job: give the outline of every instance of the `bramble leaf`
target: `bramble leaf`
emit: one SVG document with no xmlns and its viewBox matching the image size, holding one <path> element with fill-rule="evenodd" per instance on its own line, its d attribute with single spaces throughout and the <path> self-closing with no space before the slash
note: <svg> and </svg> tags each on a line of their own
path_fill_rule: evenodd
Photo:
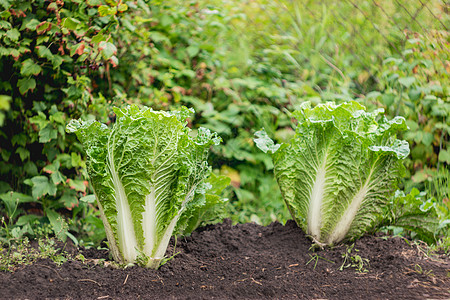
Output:
<svg viewBox="0 0 450 300">
<path fill-rule="evenodd" d="M 16 42 L 18 41 L 20 37 L 20 33 L 18 29 L 16 28 L 15 28 L 8 30 L 6 33 L 6 35 L 11 41 Z"/>
<path fill-rule="evenodd" d="M 42 143 L 46 143 L 53 139 L 56 139 L 58 134 L 58 132 L 49 122 L 44 128 L 39 131 L 39 142 Z"/>
<path fill-rule="evenodd" d="M 33 198 L 38 199 L 48 194 L 49 195 L 55 196 L 57 191 L 56 185 L 52 183 L 54 182 L 49 181 L 48 177 L 44 176 L 36 176 L 32 178 L 31 177 L 32 187 L 32 194 Z"/>
<path fill-rule="evenodd" d="M 31 59 L 26 59 L 22 64 L 21 71 L 21 75 L 26 76 L 35 75 L 35 76 L 39 74 L 42 70 L 42 68 Z"/>
<path fill-rule="evenodd" d="M 110 59 L 113 55 L 117 53 L 117 49 L 116 46 L 109 42 L 108 42 L 103 41 L 99 43 L 99 49 L 101 52 L 104 59 Z"/>
<path fill-rule="evenodd" d="M 18 82 L 19 91 L 22 95 L 26 94 L 29 90 L 33 91 L 36 87 L 36 83 L 35 79 L 31 78 L 22 78 L 24 79 L 19 79 Z"/>
</svg>

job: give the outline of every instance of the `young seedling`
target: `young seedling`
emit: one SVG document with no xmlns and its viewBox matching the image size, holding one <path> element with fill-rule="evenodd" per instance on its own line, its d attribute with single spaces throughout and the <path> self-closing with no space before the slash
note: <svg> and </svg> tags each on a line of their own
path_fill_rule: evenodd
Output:
<svg viewBox="0 0 450 300">
<path fill-rule="evenodd" d="M 342 258 L 344 258 L 344 263 L 340 266 L 339 270 L 342 271 L 346 268 L 355 268 L 358 273 L 367 273 L 370 266 L 369 264 L 369 260 L 365 258 L 363 258 L 359 255 L 357 254 L 353 254 L 352 256 L 352 251 L 354 247 L 354 243 L 353 245 L 348 246 L 345 252 L 342 254 Z M 355 253 L 360 251 L 358 249 L 354 249 Z"/>
<path fill-rule="evenodd" d="M 335 262 L 327 259 L 316 254 L 312 255 L 310 254 L 308 255 L 312 258 L 305 264 L 308 265 L 311 261 L 315 261 L 314 265 L 314 269 L 313 267 L 314 271 L 318 263 L 319 259 L 321 259 L 328 262 L 332 263 L 336 263 Z"/>
</svg>

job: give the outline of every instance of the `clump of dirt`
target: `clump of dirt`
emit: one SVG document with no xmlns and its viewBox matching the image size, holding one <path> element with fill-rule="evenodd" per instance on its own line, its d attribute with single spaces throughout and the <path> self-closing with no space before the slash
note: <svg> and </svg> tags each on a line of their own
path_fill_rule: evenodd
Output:
<svg viewBox="0 0 450 300">
<path fill-rule="evenodd" d="M 416 246 L 411 246 L 401 238 L 382 238 L 374 236 L 365 236 L 352 246 L 343 245 L 330 249 L 312 251 L 310 241 L 292 220 L 284 226 L 277 222 L 265 227 L 254 224 L 240 224 L 232 226 L 230 221 L 202 228 L 186 238 L 178 239 L 175 258 L 156 271 L 135 266 L 123 269 L 117 269 L 97 263 L 109 259 L 107 251 L 90 249 L 78 251 L 87 259 L 85 263 L 72 259 L 59 267 L 49 260 L 41 260 L 17 270 L 13 273 L 0 272 L 0 299 L 41 299 L 48 298 L 71 299 L 258 299 L 264 298 L 299 299 L 446 299 L 450 298 L 450 259 L 446 256 L 434 258 L 429 257 Z M 173 248 L 167 252 L 172 253 Z"/>
</svg>

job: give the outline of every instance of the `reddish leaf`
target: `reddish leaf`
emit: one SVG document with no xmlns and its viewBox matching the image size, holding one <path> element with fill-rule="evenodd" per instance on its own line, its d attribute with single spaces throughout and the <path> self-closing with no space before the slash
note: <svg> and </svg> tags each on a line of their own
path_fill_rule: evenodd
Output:
<svg viewBox="0 0 450 300">
<path fill-rule="evenodd" d="M 75 53 L 79 55 L 82 55 L 84 52 L 85 47 L 85 43 L 84 42 L 80 43 L 80 44 Z"/>
<path fill-rule="evenodd" d="M 51 30 L 52 26 L 53 25 L 49 22 L 44 21 L 37 25 L 36 28 L 37 34 L 40 35 Z"/>
</svg>

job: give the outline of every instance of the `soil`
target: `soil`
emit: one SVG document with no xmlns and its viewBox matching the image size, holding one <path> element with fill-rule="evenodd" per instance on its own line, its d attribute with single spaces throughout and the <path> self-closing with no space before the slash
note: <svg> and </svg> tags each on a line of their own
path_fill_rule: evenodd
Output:
<svg viewBox="0 0 450 300">
<path fill-rule="evenodd" d="M 448 256 L 429 256 L 416 244 L 409 245 L 405 239 L 379 236 L 366 236 L 356 242 L 350 253 L 348 244 L 329 249 L 311 251 L 311 242 L 292 220 L 284 226 L 277 222 L 265 227 L 254 224 L 240 224 L 232 226 L 230 220 L 223 223 L 198 229 L 189 237 L 178 240 L 176 250 L 180 254 L 156 271 L 135 266 L 122 269 L 113 268 L 106 250 L 67 248 L 73 256 L 81 252 L 87 261 L 70 260 L 60 266 L 49 260 L 39 260 L 31 265 L 20 268 L 14 272 L 0 272 L 0 299 L 198 299 L 391 299 L 450 299 L 450 260 Z M 358 272 L 358 262 L 364 263 L 359 270 L 368 272 Z M 345 252 L 349 254 L 344 264 Z"/>
</svg>

